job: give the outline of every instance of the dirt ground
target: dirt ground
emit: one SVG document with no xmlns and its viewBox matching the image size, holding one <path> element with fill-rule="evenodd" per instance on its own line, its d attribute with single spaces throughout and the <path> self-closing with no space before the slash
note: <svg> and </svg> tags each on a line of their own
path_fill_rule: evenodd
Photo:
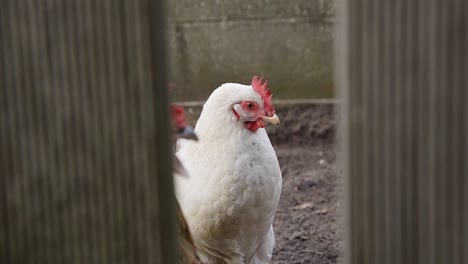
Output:
<svg viewBox="0 0 468 264">
<path fill-rule="evenodd" d="M 280 127 L 269 128 L 270 137 L 278 156 L 283 176 L 283 189 L 274 224 L 276 239 L 276 249 L 273 256 L 273 263 L 285 263 L 289 264 L 302 263 L 325 264 L 338 262 L 341 251 L 343 238 L 340 231 L 341 193 L 338 186 L 340 171 L 337 167 L 335 145 L 335 119 L 333 106 L 329 104 L 322 105 L 306 105 L 277 107 L 277 112 L 281 117 L 282 123 Z"/>
<path fill-rule="evenodd" d="M 275 105 L 277 113 L 281 120 L 281 125 L 277 127 L 269 126 L 267 128 L 270 138 L 278 156 L 283 176 L 283 188 L 279 206 L 276 215 L 274 225 L 276 240 L 276 248 L 273 254 L 273 264 L 297 264 L 301 263 L 322 264 L 337 263 L 341 255 L 343 242 L 340 220 L 342 210 L 341 193 L 339 186 L 341 171 L 336 161 L 335 140 L 336 123 L 334 106 L 330 104 L 314 104 L 286 105 Z M 200 109 L 188 109 L 196 117 Z"/>
<path fill-rule="evenodd" d="M 280 144 L 275 147 L 282 167 L 283 175 L 283 188 L 282 195 L 274 224 L 276 239 L 276 248 L 273 259 L 275 263 L 312 263 L 316 264 L 337 263 L 337 259 L 340 253 L 340 239 L 337 222 L 339 203 L 336 187 L 337 173 L 334 166 L 335 162 L 335 153 L 331 144 L 321 144 L 313 146 L 296 147 L 292 148 L 288 145 Z"/>
</svg>

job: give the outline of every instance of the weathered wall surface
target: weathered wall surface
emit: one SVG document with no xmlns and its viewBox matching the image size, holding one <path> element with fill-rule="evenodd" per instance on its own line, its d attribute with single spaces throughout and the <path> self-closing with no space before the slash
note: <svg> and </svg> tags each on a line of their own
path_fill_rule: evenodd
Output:
<svg viewBox="0 0 468 264">
<path fill-rule="evenodd" d="M 332 40 L 334 0 L 293 0 L 289 1 L 271 0 L 204 0 L 200 1 L 172 0 L 169 4 L 169 35 L 170 79 L 176 86 L 174 96 L 176 100 L 205 100 L 213 89 L 226 82 L 249 83 L 252 75 L 262 75 L 269 79 L 275 98 L 323 98 L 332 97 Z"/>
</svg>

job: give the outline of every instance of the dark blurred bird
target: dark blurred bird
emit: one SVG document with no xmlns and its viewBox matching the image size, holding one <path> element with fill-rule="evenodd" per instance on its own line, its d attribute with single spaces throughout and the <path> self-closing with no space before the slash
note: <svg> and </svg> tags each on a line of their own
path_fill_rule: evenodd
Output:
<svg viewBox="0 0 468 264">
<path fill-rule="evenodd" d="M 197 254 L 189 227 L 177 201 L 176 202 L 176 206 L 178 221 L 178 236 L 180 252 L 179 257 L 180 255 L 179 263 L 202 264 Z M 187 125 L 185 111 L 181 106 L 172 103 L 171 108 L 171 114 L 174 131 L 173 132 L 174 137 L 172 142 L 175 143 L 180 138 L 195 140 L 199 140 L 198 139 L 192 127 Z M 175 155 L 174 157 L 174 164 L 173 166 L 175 175 L 188 177 L 188 174 L 179 160 Z"/>
</svg>

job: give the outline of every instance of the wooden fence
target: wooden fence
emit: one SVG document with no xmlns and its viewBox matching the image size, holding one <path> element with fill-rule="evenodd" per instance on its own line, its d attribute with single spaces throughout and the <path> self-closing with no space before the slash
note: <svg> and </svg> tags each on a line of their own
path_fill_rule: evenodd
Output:
<svg viewBox="0 0 468 264">
<path fill-rule="evenodd" d="M 171 165 L 168 126 L 167 84 L 165 75 L 164 22 L 163 1 L 136 0 L 68 1 L 42 0 L 5 0 L 0 2 L 0 209 L 0 263 L 175 263 L 175 244 Z"/>
<path fill-rule="evenodd" d="M 161 1 L 139 0 L 66 1 L 46 0 L 5 0 L 0 2 L 0 255 L 0 263 L 176 263 L 174 217 L 167 113 L 164 36 L 164 8 Z M 345 262 L 360 264 L 389 263 L 468 263 L 468 139 L 468 96 L 467 85 L 468 67 L 468 4 L 462 0 L 438 0 L 392 1 L 348 0 L 339 18 L 336 71 L 339 90 L 343 100 L 342 114 L 344 126 L 342 137 L 346 164 L 348 232 Z"/>
<path fill-rule="evenodd" d="M 346 263 L 364 264 L 429 263 L 468 263 L 468 87 L 467 83 L 468 69 L 468 2 L 461 0 L 426 0 L 404 1 L 349 0 L 342 11 L 338 31 L 337 67 L 338 85 L 344 104 L 342 111 L 346 128 L 343 135 L 348 187 L 348 231 Z"/>
</svg>

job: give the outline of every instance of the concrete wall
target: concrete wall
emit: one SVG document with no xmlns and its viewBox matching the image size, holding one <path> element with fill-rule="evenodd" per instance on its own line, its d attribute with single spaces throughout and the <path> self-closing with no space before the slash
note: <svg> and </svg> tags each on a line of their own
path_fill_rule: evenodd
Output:
<svg viewBox="0 0 468 264">
<path fill-rule="evenodd" d="M 176 100 L 205 100 L 213 89 L 226 82 L 234 82 L 249 83 L 252 75 L 262 75 L 269 79 L 275 98 L 323 98 L 332 97 L 332 40 L 334 0 L 293 0 L 289 1 L 273 0 L 204 0 L 200 1 L 180 0 L 171 0 L 169 4 L 169 35 L 170 79 L 176 86 L 174 96 Z"/>
</svg>

